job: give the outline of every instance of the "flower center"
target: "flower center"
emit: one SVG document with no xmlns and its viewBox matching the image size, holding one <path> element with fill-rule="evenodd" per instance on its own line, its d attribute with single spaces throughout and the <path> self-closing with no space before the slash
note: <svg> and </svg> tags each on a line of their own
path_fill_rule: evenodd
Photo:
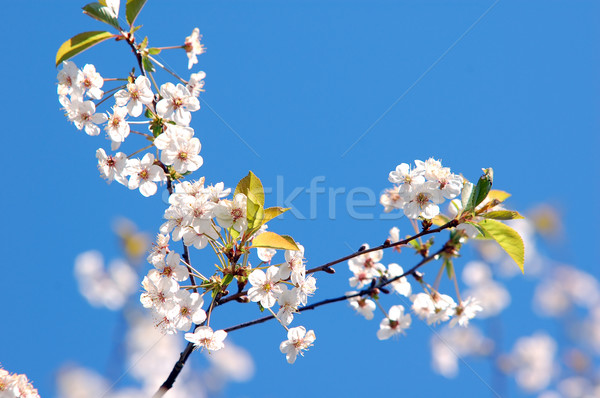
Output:
<svg viewBox="0 0 600 398">
<path fill-rule="evenodd" d="M 428 203 L 429 201 L 429 195 L 425 193 L 420 193 L 418 194 L 417 195 L 415 201 L 422 207 Z"/>
<path fill-rule="evenodd" d="M 174 97 L 172 101 L 173 107 L 174 109 L 178 109 L 179 108 L 183 105 L 183 101 L 182 99 L 178 97 Z"/>
<path fill-rule="evenodd" d="M 234 208 L 231 213 L 234 222 L 241 218 L 242 218 L 243 214 L 242 213 L 242 209 L 238 208 Z"/>
</svg>

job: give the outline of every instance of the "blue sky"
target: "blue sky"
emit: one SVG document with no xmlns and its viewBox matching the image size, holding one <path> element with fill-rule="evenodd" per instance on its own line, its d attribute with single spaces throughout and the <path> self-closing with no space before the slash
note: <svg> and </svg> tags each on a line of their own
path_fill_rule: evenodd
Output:
<svg viewBox="0 0 600 398">
<path fill-rule="evenodd" d="M 346 189 L 334 200 L 339 212 L 328 218 L 329 196 L 317 196 L 315 220 L 285 216 L 270 228 L 293 236 L 306 247 L 309 267 L 343 256 L 366 241 L 374 245 L 382 242 L 393 224 L 409 233 L 407 220 L 357 220 L 344 211 L 345 195 L 354 187 L 365 187 L 377 193 L 388 187 L 387 174 L 398 164 L 432 156 L 474 181 L 483 167 L 494 167 L 496 187 L 512 192 L 511 206 L 524 211 L 545 200 L 561 208 L 567 233 L 555 256 L 598 275 L 592 251 L 599 235 L 592 228 L 598 223 L 597 192 L 598 109 L 600 104 L 598 3 L 591 1 L 498 1 L 312 1 L 148 2 L 138 19 L 153 46 L 179 45 L 197 25 L 208 50 L 196 68 L 207 73 L 202 109 L 194 115 L 193 127 L 201 141 L 204 165 L 198 173 L 214 183 L 221 181 L 231 187 L 251 169 L 271 188 L 283 179 L 285 196 L 297 187 L 308 188 L 314 176 L 324 176 L 321 187 Z M 103 29 L 99 23 L 81 14 L 82 1 L 9 3 L 4 6 L 6 17 L 2 29 L 5 134 L 1 151 L 5 169 L 2 200 L 5 224 L 0 236 L 4 251 L 0 295 L 4 313 L 0 335 L 0 361 L 7 369 L 29 374 L 44 397 L 53 396 L 53 373 L 63 362 L 72 361 L 103 370 L 111 347 L 110 335 L 118 319 L 113 312 L 91 309 L 77 291 L 72 269 L 75 256 L 84 250 L 99 249 L 110 259 L 119 255 L 110 227 L 114 219 L 124 215 L 152 234 L 157 231 L 165 206 L 159 195 L 149 198 L 98 178 L 94 150 L 108 141 L 80 133 L 63 118 L 56 96 L 54 56 L 62 41 L 82 31 Z M 450 390 L 453 396 L 485 396 L 490 390 L 464 367 L 459 378 L 449 381 L 430 373 L 427 343 L 431 332 L 417 322 L 399 341 L 376 341 L 376 321 L 366 322 L 341 303 L 301 316 L 301 322 L 317 331 L 317 346 L 290 368 L 277 348 L 284 332 L 273 322 L 230 336 L 254 355 L 259 372 L 254 381 L 228 389 L 230 396 L 302 396 L 321 389 L 352 397 L 377 390 L 423 397 Z M 135 65 L 126 45 L 110 41 L 74 58 L 78 66 L 93 62 L 104 76 L 117 76 Z M 520 306 L 517 300 L 531 296 L 524 281 L 502 319 L 509 325 L 519 322 L 523 334 L 542 327 L 525 318 L 529 304 Z M 347 267 L 341 263 L 335 276 L 319 275 L 319 299 L 346 292 Z M 187 59 L 182 52 L 160 54 L 163 61 L 186 76 Z M 304 191 L 292 203 L 302 213 L 309 214 L 310 198 Z M 385 253 L 384 258 L 410 267 L 415 257 Z M 245 307 L 237 319 L 242 322 L 260 315 Z M 472 365 L 487 378 L 486 363 Z M 380 205 L 360 210 L 378 216 Z M 271 194 L 266 201 L 275 205 L 277 195 Z"/>
</svg>

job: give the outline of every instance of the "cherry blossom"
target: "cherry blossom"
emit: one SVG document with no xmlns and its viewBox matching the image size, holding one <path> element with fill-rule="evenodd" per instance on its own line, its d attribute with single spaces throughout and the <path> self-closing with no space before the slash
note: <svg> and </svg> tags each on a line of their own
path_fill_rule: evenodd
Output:
<svg viewBox="0 0 600 398">
<path fill-rule="evenodd" d="M 154 195 L 157 190 L 156 182 L 165 181 L 165 176 L 161 167 L 154 164 L 154 154 L 148 153 L 141 159 L 129 159 L 127 162 L 126 174 L 130 176 L 128 184 L 129 189 L 139 189 L 141 194 L 146 197 Z"/>
<path fill-rule="evenodd" d="M 94 65 L 90 64 L 86 64 L 81 71 L 80 70 L 77 76 L 77 85 L 83 89 L 88 97 L 97 100 L 101 99 L 104 93 L 101 89 L 104 83 L 104 80 L 99 73 L 97 73 Z"/>
<path fill-rule="evenodd" d="M 227 335 L 227 334 L 224 330 L 220 330 L 214 331 L 208 326 L 201 326 L 196 329 L 194 333 L 185 333 L 185 339 L 195 345 L 195 348 L 205 348 L 209 351 L 216 351 L 221 349 L 225 347 L 224 341 Z"/>
<path fill-rule="evenodd" d="M 128 83 L 125 89 L 120 90 L 114 95 L 115 101 L 117 106 L 122 107 L 126 106 L 128 114 L 134 117 L 137 117 L 141 115 L 143 111 L 144 105 L 151 105 L 154 97 L 151 87 L 151 83 L 147 77 L 140 75 L 135 80 L 133 83 Z"/>
<path fill-rule="evenodd" d="M 101 177 L 105 179 L 109 185 L 114 180 L 124 185 L 127 185 L 127 180 L 124 174 L 124 172 L 127 162 L 127 157 L 123 152 L 119 152 L 114 155 L 107 155 L 103 148 L 99 148 L 96 152 L 96 156 L 98 160 L 98 169 L 101 173 Z"/>
<path fill-rule="evenodd" d="M 188 58 L 188 69 L 191 69 L 194 64 L 198 63 L 197 56 L 203 54 L 205 51 L 205 47 L 199 42 L 202 37 L 199 33 L 199 28 L 195 28 L 190 36 L 186 37 L 184 47 L 186 51 Z"/>
<path fill-rule="evenodd" d="M 108 122 L 105 129 L 110 139 L 115 143 L 119 144 L 123 142 L 130 132 L 130 128 L 129 124 L 125 119 L 127 113 L 127 109 L 123 107 L 114 106 L 113 109 L 113 115 L 108 114 Z"/>
<path fill-rule="evenodd" d="M 190 78 L 186 87 L 187 87 L 192 96 L 197 97 L 204 91 L 203 86 L 204 88 L 205 83 L 203 79 L 206 77 L 206 73 L 202 71 L 191 74 Z"/>
<path fill-rule="evenodd" d="M 295 362 L 298 354 L 303 355 L 303 351 L 307 351 L 310 346 L 312 346 L 316 338 L 315 334 L 313 330 L 308 331 L 302 326 L 290 328 L 287 335 L 288 339 L 280 344 L 280 351 L 286 355 L 287 362 L 291 364 Z"/>
<path fill-rule="evenodd" d="M 189 330 L 193 323 L 198 324 L 202 323 L 206 318 L 206 313 L 201 308 L 204 302 L 202 296 L 197 293 L 190 293 L 186 290 L 179 290 L 174 295 L 174 305 L 168 311 L 167 315 L 173 323 L 176 329 L 184 331 Z"/>
<path fill-rule="evenodd" d="M 232 227 L 240 233 L 246 230 L 247 226 L 246 210 L 247 198 L 243 193 L 237 193 L 232 201 L 226 199 L 220 200 L 215 210 L 215 214 L 220 225 L 225 228 L 229 228 Z"/>
<path fill-rule="evenodd" d="M 65 110 L 70 121 L 74 123 L 75 127 L 79 130 L 84 129 L 87 135 L 94 136 L 100 134 L 100 128 L 96 125 L 106 122 L 108 118 L 105 114 L 100 113 L 96 113 L 96 107 L 92 101 L 84 101 L 79 97 L 73 96 L 70 101 L 66 96 L 61 96 L 59 99 Z"/>
<path fill-rule="evenodd" d="M 365 319 L 369 320 L 373 319 L 374 315 L 374 311 L 376 310 L 376 305 L 374 301 L 362 296 L 358 296 L 349 298 L 348 299 L 350 306 L 360 314 L 365 317 Z M 355 291 L 351 291 L 346 293 L 347 296 L 352 295 L 358 293 Z"/>
<path fill-rule="evenodd" d="M 401 305 L 396 305 L 391 307 L 386 318 L 383 319 L 380 324 L 380 328 L 377 332 L 377 336 L 379 340 L 384 340 L 388 339 L 394 335 L 402 333 L 411 325 L 412 320 L 410 314 L 404 314 L 404 307 Z"/>
<path fill-rule="evenodd" d="M 82 88 L 78 86 L 76 81 L 79 70 L 73 61 L 64 61 L 62 64 L 62 69 L 58 72 L 57 79 L 58 79 L 57 94 L 60 96 L 71 95 L 74 91 L 79 93 L 80 97 L 82 93 Z"/>
<path fill-rule="evenodd" d="M 253 302 L 260 302 L 264 308 L 270 308 L 277 302 L 278 297 L 284 292 L 279 284 L 280 280 L 278 276 L 279 271 L 277 267 L 272 266 L 267 269 L 267 273 L 259 269 L 255 269 L 248 277 L 248 280 L 252 286 L 248 291 L 248 298 Z"/>
<path fill-rule="evenodd" d="M 188 126 L 191 120 L 191 112 L 200 109 L 199 100 L 191 95 L 187 88 L 181 84 L 176 86 L 169 82 L 162 85 L 160 91 L 162 98 L 156 105 L 156 109 L 157 113 L 160 117 L 172 120 L 176 123 L 183 126 Z"/>
<path fill-rule="evenodd" d="M 5 398 L 40 398 L 37 391 L 29 381 L 26 375 L 22 374 L 11 374 L 0 366 L 0 397 Z"/>
</svg>

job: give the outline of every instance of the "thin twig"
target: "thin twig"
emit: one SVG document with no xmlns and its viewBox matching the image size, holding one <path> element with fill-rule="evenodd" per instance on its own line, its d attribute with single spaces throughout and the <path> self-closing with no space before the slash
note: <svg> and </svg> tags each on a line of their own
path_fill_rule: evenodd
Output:
<svg viewBox="0 0 600 398">
<path fill-rule="evenodd" d="M 311 269 L 307 270 L 306 274 L 314 273 L 320 271 L 326 270 L 335 265 L 361 255 L 364 254 L 388 248 L 397 247 L 408 243 L 413 240 L 425 235 L 436 233 L 443 231 L 444 229 L 456 227 L 458 224 L 458 220 L 452 220 L 447 223 L 437 228 L 422 231 L 415 235 L 397 242 L 389 244 L 385 243 L 379 246 L 356 252 L 341 258 Z M 246 290 L 227 296 L 219 300 L 215 305 L 221 305 L 239 298 L 247 294 L 247 290 Z"/>
</svg>

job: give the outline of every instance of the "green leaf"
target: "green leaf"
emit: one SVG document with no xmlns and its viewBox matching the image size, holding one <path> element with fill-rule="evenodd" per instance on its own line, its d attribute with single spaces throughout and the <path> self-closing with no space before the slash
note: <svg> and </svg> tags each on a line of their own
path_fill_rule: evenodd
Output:
<svg viewBox="0 0 600 398">
<path fill-rule="evenodd" d="M 225 287 L 229 285 L 232 281 L 234 277 L 233 276 L 232 274 L 227 274 L 223 279 L 221 283 L 221 286 Z"/>
<path fill-rule="evenodd" d="M 285 250 L 291 250 L 298 251 L 299 249 L 294 240 L 289 236 L 283 235 L 279 235 L 273 232 L 267 231 L 262 233 L 253 239 L 252 243 L 252 247 L 262 247 Z"/>
<path fill-rule="evenodd" d="M 247 213 L 248 229 L 251 230 L 257 227 L 259 227 L 263 224 L 264 214 L 264 210 L 262 206 L 256 202 L 256 200 L 252 195 L 247 198 Z"/>
<path fill-rule="evenodd" d="M 476 237 L 476 238 L 481 239 L 492 239 L 491 236 L 488 235 L 487 236 L 485 231 L 478 223 L 470 221 L 466 221 L 465 224 L 468 224 L 472 226 L 478 230 L 481 235 Z"/>
<path fill-rule="evenodd" d="M 485 213 L 479 215 L 481 216 L 488 219 L 502 220 L 521 219 L 525 218 L 516 211 L 501 210 L 499 211 L 493 211 Z"/>
<path fill-rule="evenodd" d="M 437 215 L 431 220 L 434 225 L 441 226 L 445 224 L 450 221 L 450 217 L 449 219 L 447 216 L 440 214 L 438 215 Z"/>
<path fill-rule="evenodd" d="M 259 178 L 253 173 L 249 171 L 248 175 L 239 181 L 234 193 L 234 196 L 239 193 L 243 193 L 248 197 L 252 196 L 257 202 L 259 204 L 264 207 L 264 190 L 261 182 Z"/>
<path fill-rule="evenodd" d="M 275 207 L 269 207 L 271 208 L 264 209 L 264 215 L 263 224 L 275 218 L 289 210 L 291 209 L 289 208 Z"/>
<path fill-rule="evenodd" d="M 463 210 L 467 208 L 467 205 L 472 194 L 474 185 L 470 182 L 466 181 L 463 185 L 463 187 L 461 195 L 461 206 Z"/>
<path fill-rule="evenodd" d="M 484 169 L 484 174 L 480 178 L 477 184 L 473 190 L 469 198 L 465 211 L 471 211 L 477 207 L 486 198 L 488 194 L 491 189 L 493 181 L 493 168 Z"/>
<path fill-rule="evenodd" d="M 446 259 L 445 261 L 444 259 L 444 264 L 448 278 L 451 279 L 453 278 L 454 272 L 453 264 L 451 260 L 450 259 Z"/>
<path fill-rule="evenodd" d="M 130 26 L 132 26 L 141 10 L 145 4 L 147 0 L 127 0 L 126 5 L 126 19 Z"/>
<path fill-rule="evenodd" d="M 83 6 L 83 12 L 89 16 L 97 20 L 110 25 L 114 27 L 120 31 L 120 27 L 117 18 L 115 18 L 106 6 L 99 3 L 91 3 Z"/>
<path fill-rule="evenodd" d="M 232 227 L 230 227 L 229 230 L 229 232 L 231 236 L 234 241 L 237 240 L 241 233 Z"/>
<path fill-rule="evenodd" d="M 56 55 L 56 67 L 62 62 L 69 59 L 95 45 L 101 42 L 116 36 L 106 31 L 90 31 L 81 33 L 64 42 L 60 47 Z"/>
<path fill-rule="evenodd" d="M 161 49 L 157 48 L 150 48 L 149 47 L 148 52 L 150 55 L 155 55 L 160 53 L 161 51 Z"/>
<path fill-rule="evenodd" d="M 489 220 L 484 220 L 479 223 L 480 227 L 484 229 L 486 233 L 496 241 L 517 264 L 524 274 L 524 244 L 522 239 L 516 231 L 507 225 L 498 221 L 487 219 Z"/>
<path fill-rule="evenodd" d="M 155 70 L 154 66 L 147 56 L 142 58 L 142 63 L 145 70 L 149 72 L 154 72 Z"/>
<path fill-rule="evenodd" d="M 488 194 L 488 198 L 491 200 L 496 199 L 500 202 L 504 202 L 505 200 L 511 196 L 512 195 L 504 191 L 498 190 L 491 190 Z"/>
</svg>

